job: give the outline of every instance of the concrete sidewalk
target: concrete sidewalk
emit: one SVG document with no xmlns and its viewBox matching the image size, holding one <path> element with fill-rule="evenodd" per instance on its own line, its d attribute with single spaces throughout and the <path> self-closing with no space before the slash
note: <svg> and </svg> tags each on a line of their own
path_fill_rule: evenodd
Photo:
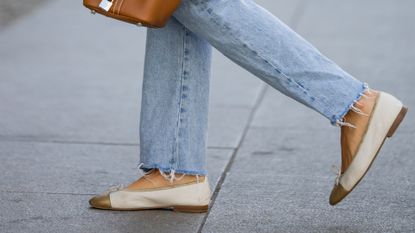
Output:
<svg viewBox="0 0 415 233">
<path fill-rule="evenodd" d="M 313 2 L 302 0 L 257 1 L 293 28 L 350 73 L 377 89 L 385 90 L 399 97 L 410 108 L 407 117 L 394 137 L 386 141 L 383 148 L 370 172 L 350 196 L 334 208 L 327 203 L 335 176 L 329 171 L 332 164 L 340 165 L 339 129 L 331 126 L 321 115 L 285 96 L 232 62 L 215 49 L 213 57 L 208 140 L 208 168 L 213 194 L 213 205 L 208 213 L 193 214 L 159 210 L 119 212 L 90 209 L 87 200 L 93 195 L 105 191 L 109 186 L 130 182 L 138 177 L 139 139 L 138 131 L 145 39 L 145 28 L 139 28 L 96 15 L 92 17 L 80 2 L 51 0 L 29 14 L 0 30 L 0 182 L 0 232 L 249 232 L 415 232 L 414 144 L 415 122 L 411 109 L 415 109 L 414 87 L 415 35 L 415 2 L 410 0 L 394 1 L 349 1 L 317 0 Z"/>
</svg>

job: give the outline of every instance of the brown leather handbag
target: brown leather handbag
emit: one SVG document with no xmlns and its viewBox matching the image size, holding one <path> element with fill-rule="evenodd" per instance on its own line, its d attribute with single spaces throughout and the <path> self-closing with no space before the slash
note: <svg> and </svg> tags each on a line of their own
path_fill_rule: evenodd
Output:
<svg viewBox="0 0 415 233">
<path fill-rule="evenodd" d="M 115 19 L 145 27 L 158 28 L 164 27 L 168 20 L 179 5 L 181 0 L 83 0 L 83 5 L 91 10 L 92 14 L 98 13 Z"/>
</svg>

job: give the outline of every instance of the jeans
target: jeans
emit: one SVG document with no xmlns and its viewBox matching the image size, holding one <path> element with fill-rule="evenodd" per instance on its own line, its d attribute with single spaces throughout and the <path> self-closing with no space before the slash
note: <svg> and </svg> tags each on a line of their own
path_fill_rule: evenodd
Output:
<svg viewBox="0 0 415 233">
<path fill-rule="evenodd" d="M 272 14 L 252 0 L 183 0 L 164 28 L 147 28 L 146 46 L 143 79 L 140 121 L 140 159 L 139 168 L 146 172 L 155 168 L 172 176 L 176 173 L 207 175 L 206 160 L 209 88 L 212 45 L 224 55 L 277 90 L 316 111 L 329 120 L 332 125 L 341 125 L 344 116 L 369 86 L 366 82 L 359 81 L 322 54 L 312 45 Z"/>
</svg>

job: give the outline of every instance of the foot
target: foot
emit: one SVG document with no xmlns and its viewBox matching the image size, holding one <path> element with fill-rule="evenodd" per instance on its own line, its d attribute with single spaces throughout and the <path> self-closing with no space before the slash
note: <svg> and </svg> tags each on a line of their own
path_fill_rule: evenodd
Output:
<svg viewBox="0 0 415 233">
<path fill-rule="evenodd" d="M 89 201 L 91 207 L 100 209 L 121 210 L 167 209 L 172 209 L 176 211 L 189 212 L 206 212 L 210 201 L 211 193 L 207 177 L 201 175 L 179 174 L 175 174 L 178 178 L 174 180 L 167 179 L 165 174 L 162 174 L 159 169 L 153 169 L 137 180 L 125 187 L 121 186 L 109 190 L 103 194 L 92 197 Z"/>
<path fill-rule="evenodd" d="M 405 116 L 407 109 L 400 101 L 390 94 L 372 89 L 368 89 L 345 116 L 341 125 L 341 166 L 328 202 L 333 206 L 338 203 L 349 194 L 360 181 L 367 172 L 387 137 L 391 137 Z"/>
</svg>

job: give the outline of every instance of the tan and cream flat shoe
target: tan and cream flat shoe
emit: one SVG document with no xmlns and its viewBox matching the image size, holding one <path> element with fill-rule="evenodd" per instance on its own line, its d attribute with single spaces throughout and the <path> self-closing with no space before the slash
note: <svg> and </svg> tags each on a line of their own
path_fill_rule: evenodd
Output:
<svg viewBox="0 0 415 233">
<path fill-rule="evenodd" d="M 165 178 L 158 169 L 154 169 L 139 179 L 135 182 L 126 187 L 120 186 L 111 188 L 103 194 L 92 197 L 89 201 L 91 207 L 100 209 L 113 210 L 137 210 L 160 209 L 171 209 L 175 211 L 188 212 L 207 212 L 209 205 L 211 196 L 211 192 L 207 176 L 193 175 L 182 175 L 182 178 L 172 181 Z"/>
<path fill-rule="evenodd" d="M 370 89 L 364 93 L 362 97 L 345 116 L 343 120 L 344 123 L 341 128 L 341 167 L 338 171 L 334 187 L 329 198 L 329 204 L 335 205 L 348 195 L 361 180 L 367 172 L 380 150 L 386 138 L 392 136 L 405 116 L 407 109 L 397 98 L 387 93 Z"/>
</svg>

